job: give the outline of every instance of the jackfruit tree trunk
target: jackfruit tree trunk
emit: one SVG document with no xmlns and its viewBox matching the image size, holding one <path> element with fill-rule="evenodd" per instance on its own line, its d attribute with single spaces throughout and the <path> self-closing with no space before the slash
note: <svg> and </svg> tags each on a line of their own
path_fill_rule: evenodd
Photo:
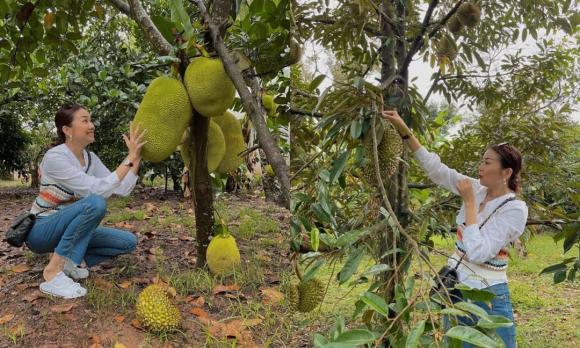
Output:
<svg viewBox="0 0 580 348">
<path fill-rule="evenodd" d="M 208 25 L 214 47 L 223 62 L 226 72 L 234 84 L 243 104 L 244 108 L 247 112 L 257 133 L 260 144 L 267 158 L 280 182 L 284 199 L 284 205 L 289 209 L 290 197 L 290 183 L 288 166 L 272 136 L 264 120 L 265 111 L 261 104 L 256 89 L 253 96 L 243 77 L 241 72 L 235 63 L 224 43 L 223 36 L 220 32 L 218 25 L 224 22 L 210 17 L 209 13 L 206 8 L 202 0 L 192 0 L 196 3 Z M 221 8 L 225 8 L 229 9 L 231 6 L 231 1 L 227 0 L 215 0 L 212 5 L 212 9 Z"/>
</svg>

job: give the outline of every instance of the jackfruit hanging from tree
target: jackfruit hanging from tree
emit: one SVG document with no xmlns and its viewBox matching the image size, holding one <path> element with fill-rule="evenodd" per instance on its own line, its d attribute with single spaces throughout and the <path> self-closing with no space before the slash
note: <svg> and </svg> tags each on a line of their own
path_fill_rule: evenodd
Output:
<svg viewBox="0 0 580 348">
<path fill-rule="evenodd" d="M 235 94 L 235 87 L 226 72 L 220 59 L 203 57 L 199 57 L 192 60 L 185 72 L 184 82 L 192 105 L 194 109 L 204 116 L 209 117 L 222 115 L 225 111 L 233 105 Z"/>
<path fill-rule="evenodd" d="M 450 32 L 454 34 L 458 34 L 463 28 L 464 27 L 463 25 L 456 14 L 453 14 L 449 19 L 447 23 L 447 26 Z"/>
<path fill-rule="evenodd" d="M 228 275 L 234 272 L 240 265 L 240 253 L 235 239 L 229 232 L 227 227 L 222 220 L 220 223 L 216 225 L 216 233 L 210 242 L 206 251 L 206 260 L 211 273 L 215 275 Z"/>
<path fill-rule="evenodd" d="M 210 119 L 208 131 L 207 154 L 207 163 L 208 173 L 214 172 L 222 161 L 226 151 L 226 141 L 219 125 L 211 120 Z M 183 142 L 179 147 L 182 159 L 186 167 L 190 167 L 189 151 L 186 151 L 187 147 L 189 134 L 189 129 L 186 130 L 183 136 Z M 195 152 L 192 160 L 195 161 Z"/>
<path fill-rule="evenodd" d="M 316 278 L 312 278 L 305 281 L 301 281 L 297 284 L 290 284 L 287 290 L 287 295 L 291 308 L 297 311 L 305 313 L 314 310 L 322 301 L 324 297 L 324 292 L 325 288 L 323 282 Z"/>
<path fill-rule="evenodd" d="M 436 45 L 436 51 L 437 55 L 440 59 L 444 57 L 448 59 L 449 61 L 453 61 L 456 57 L 458 52 L 458 49 L 453 39 L 449 35 L 445 35 L 441 38 L 440 38 Z"/>
<path fill-rule="evenodd" d="M 262 97 L 262 103 L 267 112 L 269 116 L 274 117 L 277 115 L 277 111 L 278 105 L 274 100 L 274 96 L 271 95 L 263 92 Z"/>
<path fill-rule="evenodd" d="M 180 142 L 183 133 L 190 121 L 192 114 L 192 108 L 185 87 L 179 80 L 166 76 L 162 76 L 153 80 L 148 87 L 141 103 L 133 120 L 133 124 L 141 124 L 140 130 L 147 129 L 144 138 L 147 143 L 143 146 L 142 153 L 143 159 L 153 162 L 159 162 L 170 156 L 176 149 Z"/>
<path fill-rule="evenodd" d="M 479 5 L 470 2 L 466 2 L 459 6 L 456 14 L 457 14 L 458 19 L 461 23 L 463 25 L 471 28 L 475 27 L 479 23 L 481 15 L 481 11 Z"/>
<path fill-rule="evenodd" d="M 181 315 L 178 308 L 172 303 L 166 290 L 158 284 L 153 284 L 146 287 L 139 295 L 136 302 L 136 314 L 137 318 L 142 324 L 147 329 L 154 332 L 169 332 L 179 328 L 181 320 Z"/>
<path fill-rule="evenodd" d="M 381 172 L 381 178 L 384 182 L 397 172 L 400 158 L 403 151 L 403 143 L 400 135 L 390 122 L 384 122 L 384 132 L 382 132 L 382 138 L 379 127 L 375 127 L 377 131 L 377 148 L 379 164 L 379 168 Z M 372 130 L 370 127 L 363 140 L 363 144 L 366 163 L 363 168 L 362 173 L 365 180 L 370 184 L 374 186 L 378 185 L 375 172 L 372 134 Z M 382 124 L 379 119 L 377 125 Z"/>
<path fill-rule="evenodd" d="M 226 146 L 226 150 L 223 158 L 216 170 L 219 173 L 228 173 L 237 169 L 245 160 L 241 157 L 237 155 L 246 149 L 246 143 L 245 143 L 240 123 L 233 113 L 227 111 L 221 116 L 212 118 L 220 127 L 224 136 Z"/>
</svg>

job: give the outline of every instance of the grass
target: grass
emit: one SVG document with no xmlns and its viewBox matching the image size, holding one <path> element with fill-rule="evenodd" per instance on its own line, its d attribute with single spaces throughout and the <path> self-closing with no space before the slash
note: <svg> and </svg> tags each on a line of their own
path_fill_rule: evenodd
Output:
<svg viewBox="0 0 580 348">
<path fill-rule="evenodd" d="M 518 346 L 534 348 L 575 348 L 580 340 L 580 332 L 577 328 L 577 321 L 580 316 L 580 284 L 567 282 L 553 285 L 551 275 L 539 275 L 542 269 L 562 260 L 562 242 L 555 243 L 550 235 L 539 235 L 531 238 L 527 245 L 528 257 L 521 257 L 512 252 L 508 273 L 510 291 L 516 319 Z M 348 318 L 352 315 L 357 297 L 368 288 L 368 283 L 350 287 L 346 284 L 339 287 L 335 275 L 341 268 L 345 260 L 336 264 L 334 272 L 331 264 L 324 265 L 317 273 L 319 278 L 325 282 L 332 280 L 323 305 L 314 311 L 306 315 L 306 320 L 311 324 L 322 324 L 319 331 L 326 333 L 328 327 L 333 324 L 338 316 Z M 434 240 L 436 249 L 450 253 L 453 248 L 453 240 L 436 237 Z M 436 270 L 445 263 L 446 256 L 432 254 L 431 260 Z M 371 262 L 370 258 L 364 258 L 357 274 L 362 273 Z M 415 259 L 409 272 L 419 271 Z M 565 257 L 573 256 L 570 251 Z M 351 279 L 357 279 L 355 274 Z"/>
<path fill-rule="evenodd" d="M 30 183 L 26 183 L 21 181 L 22 180 L 8 180 L 0 179 L 0 188 L 22 188 L 29 187 L 30 185 Z"/>
</svg>

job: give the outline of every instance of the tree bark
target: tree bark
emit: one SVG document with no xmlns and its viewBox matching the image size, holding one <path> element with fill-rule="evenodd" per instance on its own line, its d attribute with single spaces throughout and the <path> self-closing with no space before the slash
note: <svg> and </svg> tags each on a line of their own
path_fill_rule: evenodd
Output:
<svg viewBox="0 0 580 348">
<path fill-rule="evenodd" d="M 259 95 L 252 95 L 238 67 L 235 63 L 224 43 L 223 38 L 220 34 L 220 30 L 213 20 L 210 16 L 202 0 L 191 0 L 196 3 L 208 25 L 214 46 L 224 65 L 226 72 L 234 84 L 239 94 L 243 104 L 256 130 L 260 144 L 266 155 L 269 163 L 271 164 L 276 175 L 279 178 L 287 208 L 289 208 L 290 199 L 289 195 L 290 189 L 290 184 L 288 166 L 285 160 L 281 154 L 264 120 L 265 111 L 261 105 Z M 214 8 L 220 6 L 220 4 L 229 4 L 228 0 L 216 0 L 213 4 Z"/>
</svg>

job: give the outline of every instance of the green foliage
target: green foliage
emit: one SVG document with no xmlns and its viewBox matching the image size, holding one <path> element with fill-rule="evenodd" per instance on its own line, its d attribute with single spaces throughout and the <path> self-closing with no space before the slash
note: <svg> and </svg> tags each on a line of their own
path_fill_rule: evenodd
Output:
<svg viewBox="0 0 580 348">
<path fill-rule="evenodd" d="M 26 151 L 26 147 L 31 141 L 29 134 L 23 129 L 21 124 L 16 116 L 11 114 L 6 110 L 0 110 L 0 177 L 8 176 L 11 177 L 11 172 L 16 171 L 23 172 L 27 161 Z"/>
</svg>

